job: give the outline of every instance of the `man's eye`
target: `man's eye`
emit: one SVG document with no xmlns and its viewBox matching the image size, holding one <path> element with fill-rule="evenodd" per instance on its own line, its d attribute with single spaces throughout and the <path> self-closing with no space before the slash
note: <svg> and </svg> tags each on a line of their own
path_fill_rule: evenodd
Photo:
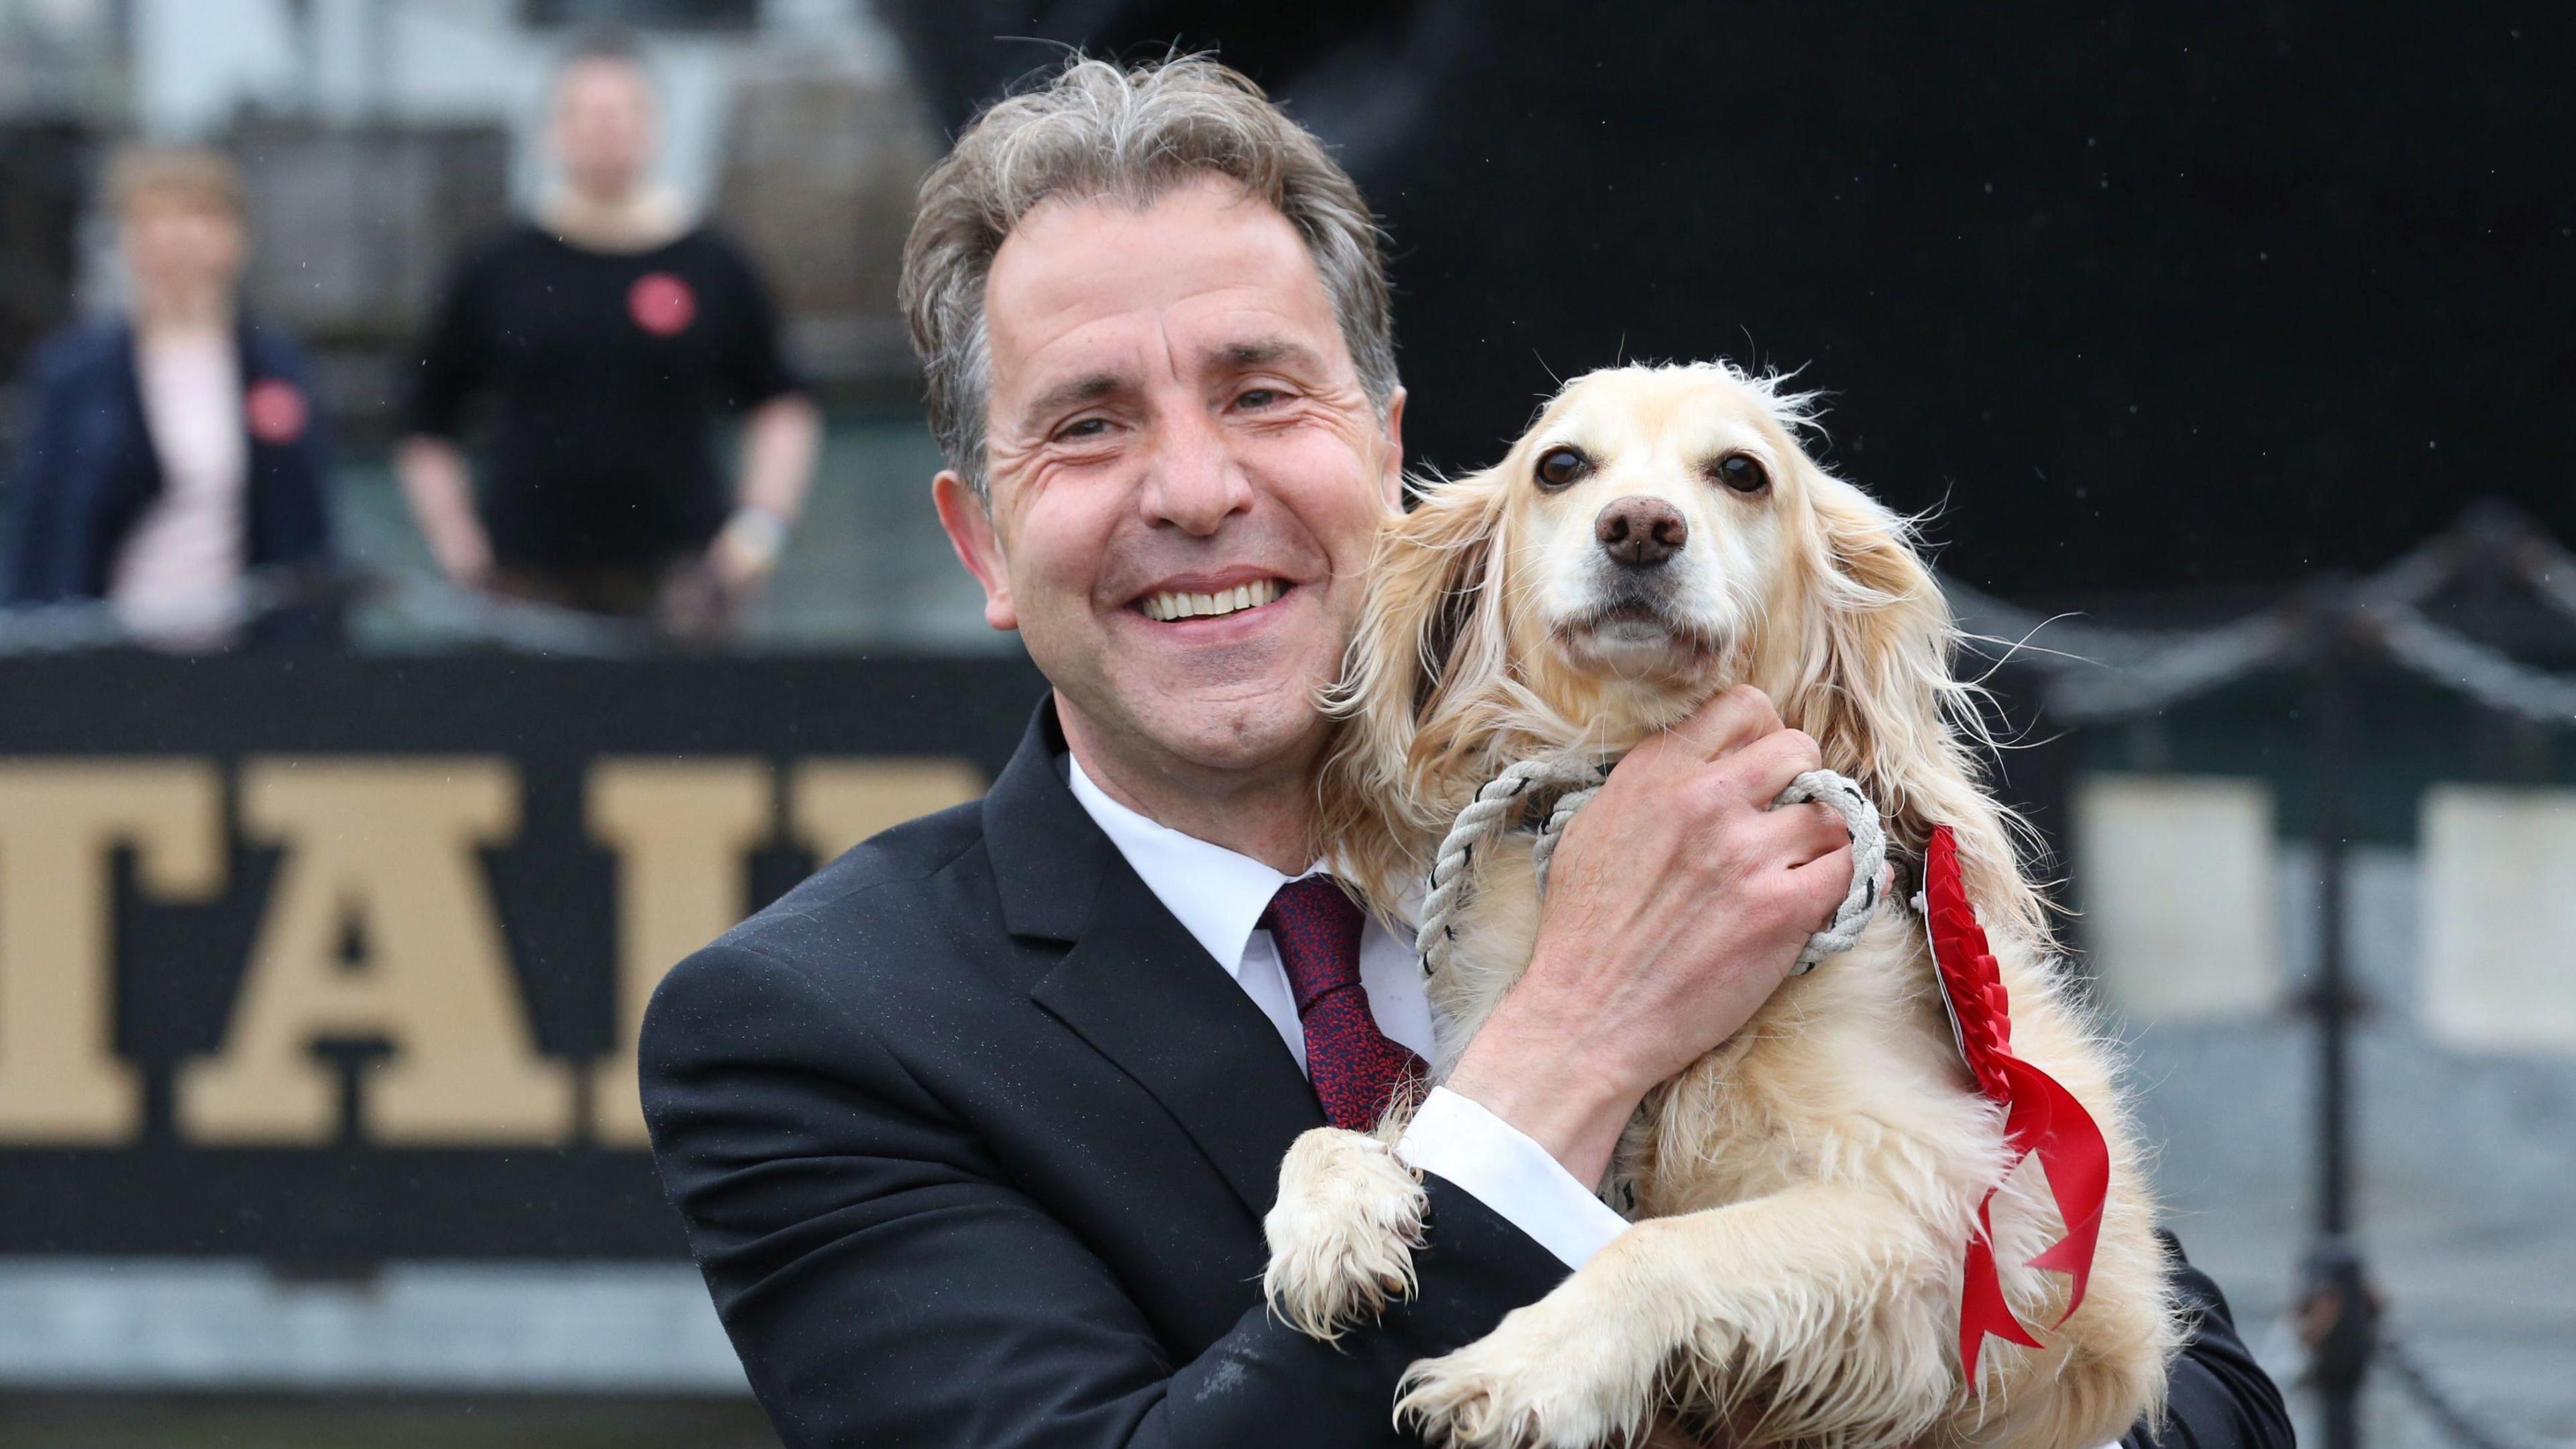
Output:
<svg viewBox="0 0 2576 1449">
<path fill-rule="evenodd" d="M 1264 388 L 1247 389 L 1237 397 L 1237 407 L 1260 408 L 1270 406 L 1278 400 L 1280 395 L 1276 390 Z"/>
<path fill-rule="evenodd" d="M 1106 431 L 1108 420 L 1094 417 L 1078 420 L 1064 427 L 1057 435 L 1059 439 L 1076 439 L 1098 437 Z"/>
</svg>

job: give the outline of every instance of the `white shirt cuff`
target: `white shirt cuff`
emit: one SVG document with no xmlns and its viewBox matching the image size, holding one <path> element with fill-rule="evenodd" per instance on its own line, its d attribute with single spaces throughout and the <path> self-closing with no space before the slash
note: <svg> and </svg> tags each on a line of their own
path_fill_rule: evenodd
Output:
<svg viewBox="0 0 2576 1449">
<path fill-rule="evenodd" d="M 1628 1226 L 1628 1222 L 1599 1200 L 1538 1144 L 1473 1100 L 1437 1086 L 1425 1098 L 1397 1146 L 1397 1154 L 1417 1170 L 1437 1174 L 1472 1196 L 1576 1270 Z"/>
</svg>

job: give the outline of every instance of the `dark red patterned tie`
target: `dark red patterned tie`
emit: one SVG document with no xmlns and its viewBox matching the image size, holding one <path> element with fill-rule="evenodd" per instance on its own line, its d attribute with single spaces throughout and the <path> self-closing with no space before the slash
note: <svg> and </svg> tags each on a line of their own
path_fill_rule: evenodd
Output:
<svg viewBox="0 0 2576 1449">
<path fill-rule="evenodd" d="M 1364 920 L 1361 910 L 1331 877 L 1316 874 L 1282 886 L 1257 923 L 1273 936 L 1304 1030 L 1309 1078 L 1329 1121 L 1336 1127 L 1364 1131 L 1374 1128 L 1399 1084 L 1426 1072 L 1421 1058 L 1382 1033 L 1371 1012 L 1358 965 Z"/>
</svg>

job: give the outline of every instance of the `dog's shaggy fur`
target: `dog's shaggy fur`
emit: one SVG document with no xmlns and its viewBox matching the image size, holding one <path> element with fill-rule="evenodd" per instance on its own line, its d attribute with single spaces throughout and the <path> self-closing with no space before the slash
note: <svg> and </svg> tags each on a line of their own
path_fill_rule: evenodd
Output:
<svg viewBox="0 0 2576 1449">
<path fill-rule="evenodd" d="M 2012 1172 L 1993 1208 L 2006 1296 L 2047 1345 L 2037 1352 L 1988 1339 L 1974 1393 L 1964 1384 L 1956 1345 L 1964 1245 L 2008 1158 L 1999 1109 L 1977 1093 L 1947 1025 L 1920 919 L 1892 903 L 1854 949 L 1783 985 L 1742 1030 L 1643 1103 L 1608 1185 L 1638 1222 L 1556 1290 L 1459 1351 L 1412 1366 L 1399 1407 L 1440 1443 L 1574 1448 L 1635 1441 L 1660 1415 L 1736 1442 L 1887 1449 L 1913 1444 L 2093 1449 L 2159 1405 L 2177 1331 L 2147 1186 L 2108 1055 L 2053 972 L 2043 901 L 2023 873 L 2011 818 L 1984 791 L 1963 737 L 1978 731 L 1972 691 L 1952 674 L 1955 629 L 1904 521 L 1812 462 L 1800 445 L 1809 399 L 1725 365 L 1595 372 L 1565 387 L 1495 469 L 1435 487 L 1382 537 L 1365 615 L 1336 704 L 1344 725 L 1323 779 L 1328 830 L 1356 884 L 1381 906 L 1404 900 L 1448 824 L 1479 784 L 1516 759 L 1573 748 L 1616 754 L 1737 681 L 1755 684 L 1875 799 L 1911 888 L 1933 826 L 1949 825 L 2011 996 L 2013 1048 L 2082 1098 L 2113 1150 L 2112 1188 L 2087 1299 L 2061 1327 L 2066 1280 L 2025 1266 L 2061 1230 L 2033 1163 Z M 1411 1288 L 1410 1246 L 1422 1233 L 1420 1186 L 1386 1146 L 1402 1129 L 1393 1118 L 1376 1139 L 1326 1129 L 1302 1139 L 1284 1165 L 1266 1291 L 1285 1320 L 1324 1338 Z M 1439 1030 L 1434 1077 L 1443 1075 L 1532 954 L 1539 897 L 1525 851 L 1481 859 L 1454 969 L 1430 983 Z M 1687 535 L 1662 561 L 1612 558 L 1612 508 Z"/>
</svg>

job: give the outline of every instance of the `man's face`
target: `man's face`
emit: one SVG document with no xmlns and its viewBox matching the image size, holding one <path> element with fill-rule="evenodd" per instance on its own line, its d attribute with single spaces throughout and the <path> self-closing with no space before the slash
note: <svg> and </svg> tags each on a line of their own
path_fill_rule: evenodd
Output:
<svg viewBox="0 0 2576 1449">
<path fill-rule="evenodd" d="M 1118 201 L 1048 201 L 1025 217 L 996 254 L 984 301 L 990 358 L 988 511 L 949 473 L 937 485 L 943 523 L 986 592 L 988 623 L 1020 631 L 1032 657 L 1056 686 L 1067 729 L 1077 743 L 1135 770 L 1250 772 L 1308 766 L 1324 732 L 1315 694 L 1334 677 L 1360 603 L 1374 532 L 1399 498 L 1401 394 L 1382 423 L 1363 392 L 1314 262 L 1280 213 L 1215 178 L 1177 189 L 1142 211 Z"/>
<path fill-rule="evenodd" d="M 639 66 L 621 59 L 597 58 L 569 63 L 556 78 L 551 129 L 551 143 L 568 183 L 580 193 L 604 199 L 623 197 L 641 178 L 655 146 L 655 109 L 650 81 Z"/>
</svg>

